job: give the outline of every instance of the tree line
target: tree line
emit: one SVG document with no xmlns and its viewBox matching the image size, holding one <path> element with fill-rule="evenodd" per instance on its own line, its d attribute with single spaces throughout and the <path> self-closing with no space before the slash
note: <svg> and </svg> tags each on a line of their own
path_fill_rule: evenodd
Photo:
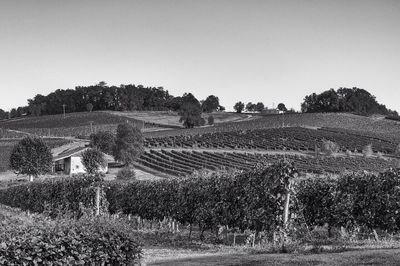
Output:
<svg viewBox="0 0 400 266">
<path fill-rule="evenodd" d="M 0 109 L 0 119 L 14 118 L 26 115 L 30 115 L 35 116 L 60 114 L 64 112 L 64 108 L 67 113 L 75 112 L 109 110 L 120 111 L 181 111 L 188 102 L 193 103 L 200 109 L 200 112 L 209 112 L 226 110 L 225 108 L 219 105 L 219 101 L 218 97 L 211 95 L 204 100 L 200 101 L 195 98 L 191 93 L 186 93 L 182 96 L 171 96 L 168 91 L 161 87 L 145 87 L 141 85 L 132 85 L 134 84 L 115 86 L 108 86 L 104 81 L 92 86 L 79 86 L 74 89 L 65 89 L 67 90 L 58 89 L 46 96 L 39 94 L 28 100 L 28 105 L 22 107 L 14 108 L 9 112 Z"/>
<path fill-rule="evenodd" d="M 327 90 L 319 94 L 313 93 L 305 97 L 303 102 L 301 105 L 301 111 L 309 113 L 322 112 L 342 112 L 353 113 L 363 115 L 380 114 L 392 116 L 398 116 L 397 112 L 389 109 L 384 105 L 377 102 L 375 97 L 367 91 L 356 87 L 350 88 L 345 88 L 343 87 L 336 90 L 333 89 Z"/>
</svg>

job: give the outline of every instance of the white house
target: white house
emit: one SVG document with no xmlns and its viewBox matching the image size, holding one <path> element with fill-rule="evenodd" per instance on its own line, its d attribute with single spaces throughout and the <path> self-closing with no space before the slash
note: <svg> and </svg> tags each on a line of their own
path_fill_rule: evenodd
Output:
<svg viewBox="0 0 400 266">
<path fill-rule="evenodd" d="M 86 173 L 86 170 L 82 162 L 82 153 L 88 149 L 88 147 L 77 147 L 72 149 L 64 151 L 60 153 L 53 157 L 53 172 L 62 174 L 71 175 L 83 173 Z M 99 168 L 99 172 L 104 173 L 108 173 L 108 166 L 105 167 L 100 169 Z"/>
</svg>

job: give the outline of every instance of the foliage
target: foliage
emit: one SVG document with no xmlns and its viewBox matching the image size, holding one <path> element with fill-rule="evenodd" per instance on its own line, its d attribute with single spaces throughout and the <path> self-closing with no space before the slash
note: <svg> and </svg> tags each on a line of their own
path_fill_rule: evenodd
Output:
<svg viewBox="0 0 400 266">
<path fill-rule="evenodd" d="M 251 102 L 248 102 L 245 107 L 247 112 L 251 112 L 255 111 L 255 109 L 256 105 Z"/>
<path fill-rule="evenodd" d="M 238 113 L 242 113 L 242 110 L 243 112 L 245 106 L 243 102 L 240 101 L 238 102 L 234 105 L 234 110 Z"/>
<path fill-rule="evenodd" d="M 96 148 L 105 153 L 111 155 L 113 151 L 115 144 L 116 138 L 114 134 L 112 132 L 108 131 L 100 131 L 90 136 L 90 146 L 94 148 Z"/>
<path fill-rule="evenodd" d="M 119 170 L 116 176 L 116 179 L 119 180 L 135 180 L 136 178 L 136 174 L 133 168 L 131 167 L 127 166 L 129 167 L 125 167 Z"/>
<path fill-rule="evenodd" d="M 262 102 L 258 102 L 255 106 L 255 111 L 260 112 L 262 112 L 265 108 L 264 104 Z"/>
<path fill-rule="evenodd" d="M 326 155 L 329 156 L 333 155 L 339 152 L 339 147 L 335 142 L 328 140 L 323 140 L 321 151 Z"/>
<path fill-rule="evenodd" d="M 94 174 L 98 173 L 101 169 L 106 167 L 107 165 L 107 161 L 104 155 L 100 150 L 96 149 L 88 149 L 82 153 L 82 163 L 88 174 Z"/>
<path fill-rule="evenodd" d="M 123 212 L 127 214 L 137 215 L 147 219 L 162 219 L 166 217 L 171 217 L 183 223 L 199 225 L 202 231 L 208 229 L 214 229 L 221 224 L 244 229 L 250 228 L 256 230 L 272 229 L 281 223 L 283 204 L 282 197 L 287 190 L 289 180 L 296 176 L 296 171 L 291 164 L 284 162 L 280 162 L 268 167 L 264 164 L 260 164 L 251 171 L 234 173 L 228 172 L 207 173 L 205 172 L 195 173 L 190 177 L 179 179 L 160 180 L 154 181 L 139 181 L 123 184 L 115 182 L 110 185 L 110 189 L 107 193 L 107 197 L 110 204 L 110 212 Z"/>
<path fill-rule="evenodd" d="M 130 165 L 142 154 L 144 150 L 143 145 L 143 136 L 141 132 L 138 128 L 133 125 L 129 123 L 126 123 L 118 125 L 115 145 L 113 154 L 115 159 L 118 161 L 124 162 L 126 165 Z"/>
<path fill-rule="evenodd" d="M 219 102 L 219 98 L 213 95 L 209 95 L 202 103 L 201 106 L 203 112 L 210 113 L 218 110 L 220 106 Z"/>
<path fill-rule="evenodd" d="M 0 191 L 0 203 L 10 206 L 39 213 L 47 212 L 52 217 L 56 217 L 61 214 L 70 213 L 75 216 L 81 216 L 83 211 L 82 207 L 90 210 L 94 210 L 95 202 L 94 203 L 96 189 L 94 184 L 102 179 L 98 176 L 81 175 L 72 177 L 51 179 L 40 181 L 31 182 L 7 188 Z M 107 212 L 108 204 L 103 194 L 101 202 L 102 212 Z"/>
<path fill-rule="evenodd" d="M 200 104 L 186 103 L 184 103 L 181 107 L 180 111 L 179 112 L 180 118 L 180 122 L 183 122 L 183 126 L 186 128 L 192 128 L 196 126 L 201 126 L 205 124 L 204 118 L 202 118 L 201 113 L 202 115 Z"/>
<path fill-rule="evenodd" d="M 86 105 L 86 109 L 88 112 L 92 112 L 93 108 L 93 104 L 89 103 Z"/>
<path fill-rule="evenodd" d="M 52 265 L 55 263 L 61 265 L 130 265 L 134 263 L 138 263 L 141 257 L 141 246 L 138 241 L 137 236 L 133 234 L 129 227 L 118 221 L 101 218 L 95 219 L 83 218 L 79 220 L 73 220 L 61 219 L 56 221 L 52 221 L 36 218 L 33 223 L 22 223 L 18 220 L 11 219 L 4 221 L 0 230 L 0 265 Z"/>
<path fill-rule="evenodd" d="M 208 115 L 208 123 L 209 125 L 213 125 L 214 123 L 214 116 L 210 115 L 209 117 Z"/>
<path fill-rule="evenodd" d="M 287 109 L 284 103 L 279 103 L 277 107 L 278 110 L 285 112 L 287 111 Z"/>
<path fill-rule="evenodd" d="M 304 101 L 301 106 L 302 112 L 351 112 L 364 115 L 375 114 L 394 115 L 398 113 L 387 109 L 385 105 L 379 104 L 376 100 L 375 96 L 371 95 L 367 90 L 354 87 L 352 88 L 340 88 L 337 90 L 331 89 L 318 94 L 314 93 L 305 97 Z"/>
<path fill-rule="evenodd" d="M 36 138 L 26 137 L 17 143 L 14 147 L 10 157 L 10 165 L 13 170 L 18 174 L 33 176 L 37 177 L 39 175 L 47 173 L 51 171 L 52 167 L 52 154 L 50 149 L 47 145 L 41 138 Z"/>
<path fill-rule="evenodd" d="M 363 226 L 372 229 L 380 229 L 392 232 L 400 230 L 400 213 L 397 211 L 400 206 L 400 170 L 389 169 L 389 170 L 378 175 L 369 173 L 354 173 L 342 175 L 337 178 L 322 177 L 318 178 L 309 178 L 301 181 L 296 184 L 296 197 L 299 209 L 309 226 L 329 224 L 332 227 L 338 227 L 343 226 L 349 228 L 356 226 Z"/>
</svg>

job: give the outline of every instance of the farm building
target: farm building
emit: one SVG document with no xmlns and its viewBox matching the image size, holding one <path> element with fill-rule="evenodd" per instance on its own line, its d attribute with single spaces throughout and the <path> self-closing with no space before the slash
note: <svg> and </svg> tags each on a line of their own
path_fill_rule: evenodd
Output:
<svg viewBox="0 0 400 266">
<path fill-rule="evenodd" d="M 88 147 L 76 147 L 76 148 L 64 151 L 53 157 L 53 172 L 62 174 L 71 175 L 83 173 L 87 173 L 82 162 L 82 153 L 88 149 Z M 99 170 L 103 173 L 107 173 L 109 167 L 107 166 Z"/>
</svg>

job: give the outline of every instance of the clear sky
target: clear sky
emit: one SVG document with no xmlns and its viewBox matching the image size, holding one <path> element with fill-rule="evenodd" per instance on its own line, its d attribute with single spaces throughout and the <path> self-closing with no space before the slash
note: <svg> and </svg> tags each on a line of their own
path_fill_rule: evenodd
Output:
<svg viewBox="0 0 400 266">
<path fill-rule="evenodd" d="M 131 84 L 142 84 L 146 86 L 162 86 L 174 95 L 181 95 L 185 92 L 193 92 L 197 98 L 202 99 L 211 94 L 218 96 L 222 104 L 230 110 L 236 101 L 264 102 L 268 107 L 283 101 L 287 107 L 298 109 L 305 95 L 331 88 L 358 86 L 366 89 L 376 96 L 378 101 L 393 109 L 400 110 L 400 0 L 293 0 L 258 1 L 246 0 L 239 1 L 231 0 L 180 0 L 108 1 L 96 0 L 0 0 L 0 108 L 5 109 L 28 104 L 26 100 L 37 94 L 47 94 L 56 89 L 66 89 L 81 85 L 91 85 L 104 80 L 110 85 Z"/>
</svg>

